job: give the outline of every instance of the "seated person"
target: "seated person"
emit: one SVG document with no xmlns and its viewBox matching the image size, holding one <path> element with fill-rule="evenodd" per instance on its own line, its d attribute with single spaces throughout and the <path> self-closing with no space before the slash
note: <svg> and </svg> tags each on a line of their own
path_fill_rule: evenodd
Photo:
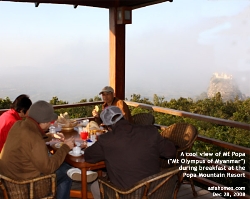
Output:
<svg viewBox="0 0 250 199">
<path fill-rule="evenodd" d="M 176 149 L 174 143 L 165 138 L 162 137 L 156 128 L 152 125 L 135 125 L 125 120 L 121 111 L 117 106 L 109 106 L 101 112 L 100 116 L 104 124 L 108 126 L 109 131 L 103 135 L 99 136 L 97 141 L 91 146 L 85 149 L 84 157 L 86 162 L 92 163 L 96 163 L 100 161 L 105 161 L 108 177 L 112 183 L 121 188 L 127 188 L 131 186 L 135 183 L 149 176 L 160 172 L 159 157 L 174 158 L 176 153 Z M 100 195 L 99 186 L 96 180 L 91 186 L 92 193 L 95 199 L 99 199 Z"/>
<path fill-rule="evenodd" d="M 11 105 L 9 110 L 3 113 L 0 117 L 0 153 L 2 149 L 5 142 L 7 138 L 8 133 L 11 128 L 16 121 L 21 120 L 27 116 L 27 113 L 32 103 L 28 96 L 24 94 L 22 94 L 17 97 Z"/>
<path fill-rule="evenodd" d="M 102 95 L 102 100 L 103 98 L 104 103 L 102 106 L 102 110 L 110 106 L 116 106 L 120 108 L 122 112 L 124 119 L 128 120 L 129 122 L 133 122 L 130 111 L 127 104 L 122 100 L 121 100 L 116 97 L 115 96 L 114 90 L 113 88 L 109 86 L 105 86 L 99 94 L 100 95 Z M 100 125 L 102 122 L 100 118 L 100 116 L 97 110 L 95 108 L 92 112 L 92 114 L 95 118 L 95 121 Z"/>
<path fill-rule="evenodd" d="M 70 168 L 69 165 L 63 164 L 65 158 L 68 153 L 74 146 L 74 139 L 71 138 L 64 140 L 64 144 L 57 150 L 53 156 L 48 156 L 48 149 L 45 143 L 45 138 L 48 138 L 45 133 L 48 129 L 52 121 L 56 120 L 58 116 L 54 112 L 52 105 L 44 101 L 38 101 L 32 105 L 29 110 L 28 115 L 25 120 L 21 120 L 16 122 L 9 131 L 8 136 L 0 156 L 0 173 L 14 180 L 26 180 L 53 173 L 56 173 L 57 181 L 57 199 L 70 199 L 70 192 L 72 181 L 67 175 L 66 171 Z M 53 134 L 58 135 L 60 139 L 60 134 Z"/>
</svg>

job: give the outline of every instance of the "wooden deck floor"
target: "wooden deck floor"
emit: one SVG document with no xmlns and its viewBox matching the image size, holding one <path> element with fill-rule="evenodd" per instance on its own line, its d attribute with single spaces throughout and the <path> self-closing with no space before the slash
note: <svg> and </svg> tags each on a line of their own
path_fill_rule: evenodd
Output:
<svg viewBox="0 0 250 199">
<path fill-rule="evenodd" d="M 190 184 L 182 184 L 182 185 L 178 193 L 177 199 L 194 199 L 193 194 L 192 195 L 192 190 Z M 195 186 L 195 190 L 197 191 L 197 195 L 198 195 L 195 199 L 223 199 L 222 197 L 214 196 L 212 196 L 212 193 L 206 190 L 202 189 L 199 187 Z M 75 189 L 79 189 L 81 188 L 81 184 L 78 182 L 74 183 L 73 182 L 72 188 Z M 70 198 L 73 199 L 77 199 L 75 198 Z"/>
</svg>

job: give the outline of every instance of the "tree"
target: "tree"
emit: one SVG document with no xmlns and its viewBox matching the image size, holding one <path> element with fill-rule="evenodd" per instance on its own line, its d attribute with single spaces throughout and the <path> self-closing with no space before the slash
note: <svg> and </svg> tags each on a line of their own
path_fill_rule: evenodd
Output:
<svg viewBox="0 0 250 199">
<path fill-rule="evenodd" d="M 65 101 L 59 100 L 57 96 L 52 97 L 52 100 L 50 100 L 50 104 L 55 105 L 69 104 L 67 103 L 69 102 Z"/>
<path fill-rule="evenodd" d="M 163 100 L 164 102 L 165 97 L 161 96 L 163 97 L 160 97 L 155 94 L 154 93 L 153 101 L 155 106 L 162 106 Z"/>
<path fill-rule="evenodd" d="M 9 109 L 11 104 L 12 104 L 12 102 L 9 97 L 7 97 L 4 99 L 0 98 L 0 109 Z"/>
<path fill-rule="evenodd" d="M 94 99 L 94 101 L 102 101 L 102 98 L 98 96 L 95 96 Z"/>
</svg>

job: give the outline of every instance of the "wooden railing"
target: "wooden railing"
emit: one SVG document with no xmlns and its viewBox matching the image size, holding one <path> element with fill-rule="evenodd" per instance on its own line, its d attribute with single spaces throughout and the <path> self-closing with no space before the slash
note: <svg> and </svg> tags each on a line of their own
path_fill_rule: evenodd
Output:
<svg viewBox="0 0 250 199">
<path fill-rule="evenodd" d="M 142 108 L 147 109 L 151 111 L 178 116 L 182 117 L 186 117 L 194 119 L 208 122 L 237 128 L 248 130 L 250 131 L 250 124 L 232 121 L 230 120 L 223 119 L 207 116 L 192 113 L 188 112 L 182 111 L 166 108 L 139 103 L 128 101 L 125 102 L 130 106 Z M 215 139 L 206 137 L 201 135 L 198 135 L 197 140 L 217 146 L 228 149 L 228 150 L 235 151 L 249 155 L 250 155 L 250 148 L 240 146 Z M 220 187 L 224 187 L 226 186 L 202 177 L 194 177 L 193 179 L 196 181 L 211 187 L 211 186 Z M 233 190 L 229 190 L 225 189 L 223 192 L 228 193 L 236 198 L 240 198 L 249 199 L 250 195 L 246 195 L 245 192 L 242 192 Z M 250 179 L 250 173 L 246 171 L 236 170 L 230 170 L 228 166 L 226 165 L 220 164 L 220 166 L 225 166 L 227 172 L 239 174 L 244 173 L 245 177 L 245 178 Z M 202 160 L 203 160 L 208 164 L 213 165 L 217 165 L 215 164 L 207 161 L 209 160 L 199 156 L 194 156 L 193 159 Z M 240 184 L 239 187 L 241 187 Z"/>
<path fill-rule="evenodd" d="M 243 129 L 250 130 L 250 124 L 243 123 L 239 122 L 234 122 L 236 121 L 222 119 L 208 116 L 196 114 L 188 112 L 177 110 L 155 106 L 139 103 L 128 101 L 125 102 L 130 106 L 142 108 L 154 111 L 154 112 L 158 112 L 168 114 L 182 117 L 186 117 L 203 121 L 214 123 L 227 126 L 239 128 Z"/>
<path fill-rule="evenodd" d="M 127 101 L 126 102 L 128 105 L 133 107 L 137 107 L 150 110 L 156 112 L 173 115 L 177 116 L 190 118 L 217 124 L 222 125 L 248 130 L 250 131 L 250 124 L 233 121 L 224 119 L 217 118 L 203 115 L 196 114 L 188 112 L 182 111 L 166 108 L 139 103 L 135 102 Z M 226 148 L 229 150 L 235 151 L 249 155 L 250 155 L 250 148 L 240 146 L 215 139 L 206 137 L 201 135 L 198 135 L 197 140 L 217 146 L 224 148 Z M 99 101 L 95 102 L 90 102 L 73 104 L 55 105 L 54 104 L 54 109 L 69 108 L 81 107 L 86 106 L 97 105 L 103 103 L 102 101 Z M 225 187 L 225 186 L 205 178 L 197 177 L 193 179 L 199 182 L 208 186 L 218 186 Z M 227 172 L 236 173 L 245 173 L 245 178 L 250 179 L 250 173 L 246 171 L 228 170 L 228 166 L 226 164 Z M 249 194 L 244 196 L 235 196 L 238 198 L 248 199 L 250 198 Z M 205 158 L 201 157 L 198 156 L 193 159 L 202 160 Z M 228 190 L 227 192 L 231 194 L 235 193 L 235 192 L 235 190 Z M 4 109 L 0 110 L 0 115 L 5 111 L 8 109 L 2 110 Z M 204 160 L 209 164 L 215 164 L 213 163 L 209 163 L 207 162 L 208 158 Z M 236 193 L 240 193 L 241 192 L 236 192 Z M 93 117 L 89 117 L 90 119 Z"/>
</svg>

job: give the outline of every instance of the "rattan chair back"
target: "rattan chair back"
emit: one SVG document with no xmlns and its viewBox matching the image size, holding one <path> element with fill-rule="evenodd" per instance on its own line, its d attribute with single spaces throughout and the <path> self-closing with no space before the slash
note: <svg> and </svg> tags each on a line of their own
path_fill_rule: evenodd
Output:
<svg viewBox="0 0 250 199">
<path fill-rule="evenodd" d="M 0 199 L 51 199 L 55 198 L 56 190 L 56 174 L 52 174 L 44 176 L 43 176 L 33 179 L 23 181 L 19 181 L 13 180 L 5 176 L 1 175 L 0 176 Z"/>
<path fill-rule="evenodd" d="M 145 125 L 153 125 L 155 123 L 155 119 L 153 115 L 149 113 L 139 113 L 132 116 L 132 117 L 134 124 Z"/>
<path fill-rule="evenodd" d="M 160 167 L 163 168 L 167 168 L 179 165 L 182 163 L 181 159 L 184 159 L 184 165 L 186 165 L 186 163 L 185 159 L 189 159 L 186 155 L 187 151 L 189 153 L 192 148 L 193 144 L 196 139 L 198 135 L 198 131 L 197 130 L 194 126 L 190 124 L 181 123 L 177 123 L 168 127 L 164 130 L 161 133 L 162 136 L 169 139 L 170 140 L 178 147 L 176 154 L 176 158 L 175 158 L 177 161 L 171 164 L 169 164 L 168 160 L 163 158 L 160 158 Z M 175 199 L 177 198 L 178 191 L 180 187 L 183 182 L 183 173 L 185 172 L 189 173 L 189 170 L 183 171 L 183 170 L 179 173 L 178 180 L 179 180 L 174 196 Z M 195 190 L 192 178 L 187 179 L 191 185 L 193 192 L 194 197 L 198 196 Z"/>
<path fill-rule="evenodd" d="M 172 141 L 178 148 L 176 155 L 176 159 L 179 159 L 180 161 L 180 155 L 182 155 L 181 158 L 184 159 L 186 158 L 186 152 L 190 152 L 191 148 L 192 148 L 193 144 L 196 139 L 198 135 L 198 132 L 194 126 L 190 124 L 182 123 L 177 123 L 168 127 L 164 130 L 161 133 L 162 136 Z M 169 167 L 169 165 L 167 161 L 163 159 L 160 166 L 163 168 Z M 178 164 L 174 163 L 176 164 L 171 165 L 171 166 L 175 166 Z"/>
<path fill-rule="evenodd" d="M 130 188 L 126 189 L 121 189 L 114 185 L 106 179 L 101 177 L 98 181 L 99 181 L 101 197 L 103 199 L 159 199 L 163 198 L 172 199 L 174 194 L 174 191 L 176 187 L 178 179 L 178 174 L 179 170 L 178 167 L 172 167 L 174 168 L 166 169 L 157 174 L 148 177 L 140 181 Z"/>
</svg>

